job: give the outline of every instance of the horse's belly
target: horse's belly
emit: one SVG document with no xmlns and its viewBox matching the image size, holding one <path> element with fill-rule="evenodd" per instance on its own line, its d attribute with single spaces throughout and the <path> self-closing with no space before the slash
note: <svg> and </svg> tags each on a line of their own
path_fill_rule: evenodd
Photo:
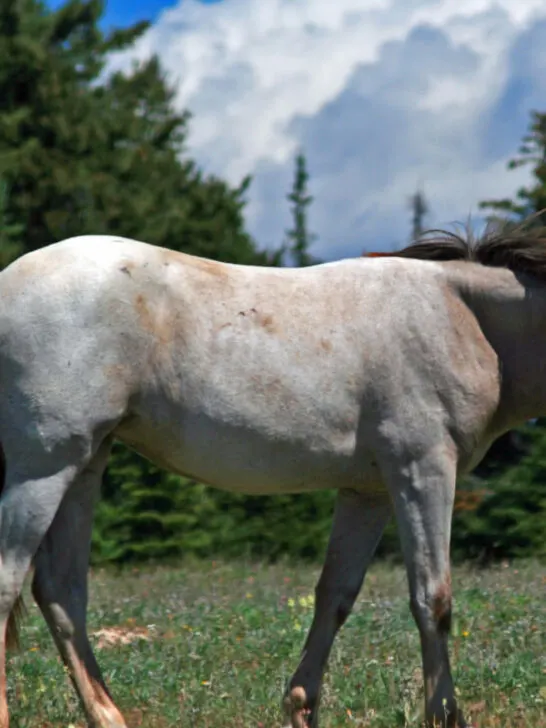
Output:
<svg viewBox="0 0 546 728">
<path fill-rule="evenodd" d="M 300 437 L 271 437 L 257 430 L 234 427 L 197 417 L 190 424 L 178 429 L 135 421 L 121 426 L 116 433 L 121 440 L 160 466 L 177 473 L 221 489 L 250 494 L 296 493 L 320 489 L 359 488 L 378 480 L 378 471 L 371 453 L 357 451 L 356 434 L 351 432 L 340 433 L 317 446 L 316 441 L 308 441 Z"/>
</svg>

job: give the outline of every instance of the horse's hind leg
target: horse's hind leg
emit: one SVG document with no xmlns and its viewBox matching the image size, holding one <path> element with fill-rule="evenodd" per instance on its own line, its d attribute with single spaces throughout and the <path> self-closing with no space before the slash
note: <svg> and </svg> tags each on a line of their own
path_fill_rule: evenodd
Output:
<svg viewBox="0 0 546 728">
<path fill-rule="evenodd" d="M 5 479 L 0 500 L 0 728 L 8 728 L 9 720 L 6 696 L 5 650 L 10 614 L 18 598 L 33 557 L 51 523 L 67 489 L 75 476 L 78 467 L 73 457 L 57 458 L 65 464 L 60 467 L 49 455 L 27 443 L 26 447 L 18 452 L 14 448 L 6 447 Z"/>
<path fill-rule="evenodd" d="M 52 524 L 35 557 L 35 573 L 32 585 L 33 594 L 47 622 L 79 697 L 90 728 L 125 728 L 125 723 L 122 716 L 112 701 L 89 643 L 86 627 L 87 593 L 87 576 L 94 504 L 99 494 L 101 481 L 110 450 L 110 442 L 106 441 L 91 462 L 77 478 L 65 496 Z"/>
<path fill-rule="evenodd" d="M 387 494 L 373 496 L 346 490 L 338 494 L 332 530 L 322 573 L 316 588 L 315 615 L 304 648 L 301 662 L 289 684 L 284 701 L 284 710 L 288 724 L 294 728 L 304 728 L 308 725 L 318 727 L 318 704 L 323 672 L 336 634 L 349 615 L 384 528 L 391 514 L 391 503 Z"/>
<path fill-rule="evenodd" d="M 441 727 L 466 725 L 457 708 L 448 655 L 448 639 L 451 617 L 450 535 L 456 476 L 456 462 L 454 449 L 446 438 L 446 443 L 431 448 L 417 459 L 408 452 L 396 457 L 391 453 L 383 462 L 383 473 L 393 499 L 402 548 L 408 576 L 411 610 L 420 633 L 425 685 L 425 708 L 427 725 Z"/>
</svg>

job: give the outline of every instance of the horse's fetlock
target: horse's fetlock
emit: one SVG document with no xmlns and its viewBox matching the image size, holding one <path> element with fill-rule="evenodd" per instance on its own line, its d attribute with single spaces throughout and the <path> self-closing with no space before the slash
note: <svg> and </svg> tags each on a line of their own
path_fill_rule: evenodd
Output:
<svg viewBox="0 0 546 728">
<path fill-rule="evenodd" d="M 283 708 L 286 718 L 290 720 L 290 724 L 291 728 L 308 728 L 309 725 L 308 720 L 311 715 L 310 702 L 306 690 L 300 685 L 296 685 L 289 689 L 283 701 Z"/>
<path fill-rule="evenodd" d="M 462 718 L 461 712 L 458 709 L 455 700 L 446 701 L 443 703 L 441 708 L 434 711 L 429 712 L 426 723 L 427 728 L 461 728 L 467 725 Z"/>
</svg>

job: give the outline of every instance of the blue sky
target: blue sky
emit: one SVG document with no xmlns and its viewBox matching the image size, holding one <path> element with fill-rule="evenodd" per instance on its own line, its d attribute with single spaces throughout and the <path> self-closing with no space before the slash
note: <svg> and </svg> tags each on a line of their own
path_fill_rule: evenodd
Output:
<svg viewBox="0 0 546 728">
<path fill-rule="evenodd" d="M 126 26 L 143 19 L 149 20 L 154 22 L 159 14 L 162 10 L 176 4 L 176 0 L 171 1 L 159 0 L 142 0 L 139 2 L 132 2 L 129 0 L 107 0 L 106 5 L 106 11 L 104 17 L 104 24 L 106 27 L 113 26 Z"/>
<path fill-rule="evenodd" d="M 143 19 L 146 19 L 154 22 L 162 10 L 177 5 L 176 0 L 140 0 L 140 2 L 131 2 L 131 0 L 107 0 L 106 5 L 106 12 L 104 18 L 104 23 L 105 27 L 112 26 L 126 26 Z M 199 0 L 201 3 L 210 5 L 223 0 Z"/>
<path fill-rule="evenodd" d="M 129 68 L 133 60 L 157 54 L 177 90 L 176 105 L 193 113 L 186 148 L 202 169 L 236 184 L 247 174 L 253 175 L 245 214 L 249 229 L 261 246 L 278 246 L 290 221 L 286 196 L 292 181 L 294 157 L 301 148 L 307 156 L 313 202 L 309 222 L 317 238 L 313 253 L 324 260 L 358 254 L 363 250 L 384 250 L 407 243 L 410 227 L 409 197 L 420 187 L 425 193 L 430 208 L 428 226 L 445 226 L 480 216 L 479 201 L 511 196 L 530 179 L 527 167 L 508 172 L 507 161 L 516 153 L 529 124 L 531 110 L 546 111 L 546 7 L 544 0 L 336 0 L 215 0 L 153 0 L 111 0 L 106 7 L 105 25 L 126 25 L 147 17 L 154 24 L 131 51 L 111 59 L 111 68 Z"/>
<path fill-rule="evenodd" d="M 177 0 L 141 0 L 137 2 L 133 2 L 130 0 L 106 0 L 106 10 L 104 16 L 103 23 L 106 28 L 114 26 L 116 27 L 127 26 L 144 19 L 154 22 L 162 11 L 177 4 Z M 63 4 L 63 0 L 50 0 L 49 5 L 54 8 Z M 223 1 L 221 0 L 199 0 L 202 4 L 209 5 Z"/>
</svg>

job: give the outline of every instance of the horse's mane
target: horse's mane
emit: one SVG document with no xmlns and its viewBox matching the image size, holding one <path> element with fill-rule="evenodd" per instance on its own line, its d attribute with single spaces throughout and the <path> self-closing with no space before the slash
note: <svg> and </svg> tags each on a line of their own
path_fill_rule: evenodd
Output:
<svg viewBox="0 0 546 728">
<path fill-rule="evenodd" d="M 476 238 L 469 228 L 464 235 L 442 230 L 432 230 L 425 232 L 421 238 L 401 250 L 381 255 L 436 261 L 463 261 L 479 263 L 486 266 L 508 268 L 516 272 L 529 274 L 546 281 L 546 226 L 538 225 L 534 215 L 530 220 L 518 225 L 505 223 L 489 229 L 481 236 Z"/>
</svg>

